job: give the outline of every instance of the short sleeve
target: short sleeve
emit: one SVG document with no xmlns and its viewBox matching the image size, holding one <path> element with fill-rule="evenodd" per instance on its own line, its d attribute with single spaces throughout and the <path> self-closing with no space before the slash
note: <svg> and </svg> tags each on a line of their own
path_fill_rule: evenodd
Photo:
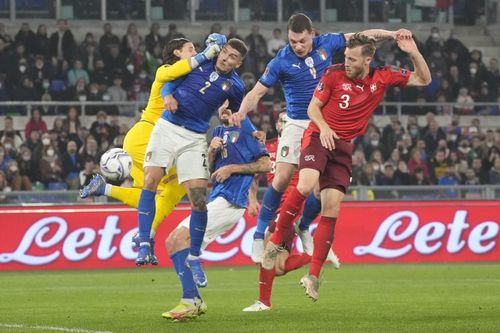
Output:
<svg viewBox="0 0 500 333">
<path fill-rule="evenodd" d="M 313 96 L 315 97 L 325 104 L 326 104 L 330 97 L 332 89 L 332 85 L 330 84 L 333 73 L 327 71 L 321 78 L 319 82 L 314 91 Z"/>
<path fill-rule="evenodd" d="M 275 56 L 268 64 L 264 72 L 260 78 L 259 81 L 260 83 L 269 88 L 275 85 L 279 79 L 280 69 L 280 65 L 279 61 Z"/>
<path fill-rule="evenodd" d="M 403 87 L 407 85 L 409 78 L 411 74 L 411 71 L 407 69 L 395 66 L 388 66 L 383 69 L 383 75 L 384 81 L 387 86 L 392 86 Z"/>
<path fill-rule="evenodd" d="M 346 43 L 345 37 L 343 33 L 328 33 L 320 36 L 321 40 L 321 44 L 326 48 L 330 50 L 331 50 L 332 54 L 333 54 L 344 48 Z"/>
</svg>

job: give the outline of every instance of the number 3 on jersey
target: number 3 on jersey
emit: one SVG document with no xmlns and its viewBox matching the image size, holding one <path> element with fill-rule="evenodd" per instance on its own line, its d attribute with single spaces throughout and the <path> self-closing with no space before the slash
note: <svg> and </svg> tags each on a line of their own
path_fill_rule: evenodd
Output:
<svg viewBox="0 0 500 333">
<path fill-rule="evenodd" d="M 202 94 L 205 94 L 205 92 L 211 85 L 212 84 L 208 81 L 206 81 L 204 86 L 200 89 L 199 88 L 199 92 Z"/>
<path fill-rule="evenodd" d="M 350 96 L 346 94 L 345 94 L 340 97 L 341 101 L 339 104 L 339 107 L 342 109 L 346 109 L 350 106 L 349 105 Z"/>
</svg>

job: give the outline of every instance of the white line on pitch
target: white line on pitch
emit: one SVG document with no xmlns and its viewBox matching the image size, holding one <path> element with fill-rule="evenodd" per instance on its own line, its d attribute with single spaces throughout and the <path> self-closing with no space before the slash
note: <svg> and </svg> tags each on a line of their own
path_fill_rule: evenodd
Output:
<svg viewBox="0 0 500 333">
<path fill-rule="evenodd" d="M 115 332 L 107 331 L 101 331 L 91 330 L 76 328 L 71 328 L 59 327 L 49 326 L 33 325 L 35 326 L 20 324 L 10 324 L 0 323 L 0 327 L 11 328 L 28 329 L 41 330 L 58 331 L 62 332 L 83 333 L 113 333 Z"/>
</svg>

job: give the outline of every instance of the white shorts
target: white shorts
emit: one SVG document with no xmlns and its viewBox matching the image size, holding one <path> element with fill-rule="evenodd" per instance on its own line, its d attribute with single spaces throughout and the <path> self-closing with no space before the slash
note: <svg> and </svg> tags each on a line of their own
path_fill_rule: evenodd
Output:
<svg viewBox="0 0 500 333">
<path fill-rule="evenodd" d="M 205 134 L 197 133 L 171 123 L 161 118 L 156 123 L 153 129 L 145 154 L 144 167 L 151 166 L 162 167 L 168 170 L 176 163 L 177 172 L 179 183 L 194 179 L 209 179 L 207 156 L 207 146 Z"/>
<path fill-rule="evenodd" d="M 311 120 L 295 120 L 290 118 L 286 116 L 284 125 L 281 136 L 279 139 L 278 146 L 276 154 L 276 164 L 281 162 L 298 165 L 299 161 L 301 146 L 301 142 L 304 132 L 307 128 Z"/>
<path fill-rule="evenodd" d="M 208 214 L 207 225 L 201 248 L 204 249 L 219 236 L 230 229 L 244 216 L 245 208 L 238 207 L 230 203 L 224 197 L 218 197 L 206 205 Z M 176 227 L 179 228 L 184 227 L 189 229 L 190 221 L 190 216 L 188 216 Z"/>
</svg>

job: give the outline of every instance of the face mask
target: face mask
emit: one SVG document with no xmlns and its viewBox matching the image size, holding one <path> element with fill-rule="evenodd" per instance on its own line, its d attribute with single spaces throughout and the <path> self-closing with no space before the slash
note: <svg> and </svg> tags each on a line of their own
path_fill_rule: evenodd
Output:
<svg viewBox="0 0 500 333">
<path fill-rule="evenodd" d="M 53 157 L 55 155 L 55 151 L 53 149 L 49 149 L 47 150 L 47 154 L 49 157 Z"/>
<path fill-rule="evenodd" d="M 486 144 L 488 148 L 491 148 L 493 146 L 493 142 L 489 141 L 486 143 Z M 7 148 L 7 145 L 6 146 Z"/>
<path fill-rule="evenodd" d="M 134 92 L 136 92 L 136 93 L 140 91 L 140 86 L 134 86 Z"/>
<path fill-rule="evenodd" d="M 32 157 L 28 154 L 24 154 L 23 153 L 22 158 L 24 161 L 29 161 L 31 158 Z"/>
<path fill-rule="evenodd" d="M 96 89 L 92 89 L 90 90 L 91 94 L 95 94 L 94 95 L 98 93 L 98 90 Z"/>
<path fill-rule="evenodd" d="M 26 70 L 26 66 L 24 65 L 20 65 L 19 67 L 19 71 L 22 73 L 24 73 Z"/>
<path fill-rule="evenodd" d="M 83 102 L 87 100 L 87 99 L 86 95 L 79 95 L 79 101 Z"/>
<path fill-rule="evenodd" d="M 131 73 L 133 73 L 134 69 L 134 65 L 130 64 L 128 65 L 127 66 L 127 70 Z"/>
<path fill-rule="evenodd" d="M 374 171 L 379 171 L 380 170 L 380 166 L 378 164 L 374 164 L 373 167 Z"/>
<path fill-rule="evenodd" d="M 15 165 L 13 165 L 9 167 L 9 170 L 12 172 L 16 172 L 18 169 L 19 168 Z"/>
<path fill-rule="evenodd" d="M 44 80 L 42 84 L 42 85 L 44 89 L 48 89 L 50 86 L 50 82 L 48 80 Z"/>
<path fill-rule="evenodd" d="M 418 129 L 410 129 L 410 133 L 412 137 L 416 137 L 418 134 Z"/>
<path fill-rule="evenodd" d="M 372 146 L 377 146 L 379 144 L 379 140 L 371 140 L 370 142 Z"/>
<path fill-rule="evenodd" d="M 452 134 L 452 136 L 451 134 L 449 138 L 451 142 L 452 140 L 453 142 L 457 140 L 457 135 L 456 134 Z"/>
<path fill-rule="evenodd" d="M 140 73 L 139 75 L 140 79 L 145 79 L 147 77 L 146 73 Z"/>
<path fill-rule="evenodd" d="M 5 144 L 4 146 L 6 150 L 11 150 L 12 148 L 12 144 Z"/>
<path fill-rule="evenodd" d="M 470 68 L 470 73 L 473 75 L 477 73 L 477 69 L 475 68 Z"/>
<path fill-rule="evenodd" d="M 103 101 L 110 101 L 110 96 L 108 95 L 103 95 L 102 97 Z"/>
<path fill-rule="evenodd" d="M 45 146 L 50 144 L 50 140 L 49 138 L 46 138 L 42 139 L 42 144 L 45 145 Z"/>
<path fill-rule="evenodd" d="M 431 34 L 432 38 L 437 39 L 439 38 L 439 34 L 440 33 L 434 32 Z"/>
</svg>

